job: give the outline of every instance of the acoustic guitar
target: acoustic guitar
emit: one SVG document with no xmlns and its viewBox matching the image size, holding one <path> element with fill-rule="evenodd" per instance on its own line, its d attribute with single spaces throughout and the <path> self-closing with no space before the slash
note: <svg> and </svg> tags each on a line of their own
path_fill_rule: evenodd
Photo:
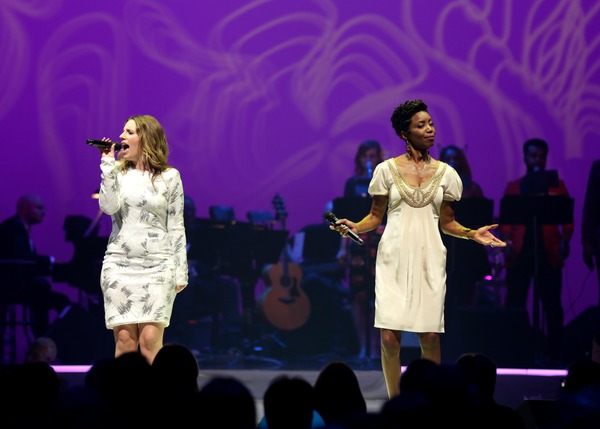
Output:
<svg viewBox="0 0 600 429">
<path fill-rule="evenodd" d="M 301 288 L 302 271 L 300 266 L 289 261 L 289 257 L 285 248 L 280 262 L 265 266 L 263 274 L 265 283 L 268 287 L 264 290 L 257 301 L 262 313 L 271 324 L 279 329 L 288 330 L 298 329 L 306 323 L 310 315 L 311 305 L 307 295 Z M 280 196 L 276 195 L 272 202 L 276 211 L 276 219 L 280 221 L 280 228 L 285 231 L 285 220 L 287 216 L 284 203 Z"/>
</svg>

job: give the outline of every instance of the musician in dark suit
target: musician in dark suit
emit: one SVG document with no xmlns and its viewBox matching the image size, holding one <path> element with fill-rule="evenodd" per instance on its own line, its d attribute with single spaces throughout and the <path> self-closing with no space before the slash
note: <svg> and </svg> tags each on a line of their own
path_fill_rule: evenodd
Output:
<svg viewBox="0 0 600 429">
<path fill-rule="evenodd" d="M 600 262 L 600 160 L 596 160 L 592 164 L 588 178 L 584 202 L 582 218 L 582 234 L 583 258 L 586 265 L 590 270 L 596 269 L 598 280 L 598 285 L 600 289 L 600 270 L 598 266 Z M 599 307 L 600 305 L 600 293 L 599 295 Z"/>
<path fill-rule="evenodd" d="M 1 301 L 5 303 L 14 303 L 23 305 L 29 308 L 32 325 L 32 332 L 37 337 L 45 335 L 49 327 L 49 310 L 62 311 L 70 302 L 68 297 L 52 290 L 50 282 L 44 277 L 50 275 L 53 261 L 52 257 L 38 254 L 30 236 L 31 227 L 42 222 L 45 214 L 45 208 L 42 198 L 38 195 L 27 194 L 20 197 L 17 203 L 16 214 L 4 220 L 0 225 L 0 257 L 2 269 L 0 293 Z"/>
</svg>

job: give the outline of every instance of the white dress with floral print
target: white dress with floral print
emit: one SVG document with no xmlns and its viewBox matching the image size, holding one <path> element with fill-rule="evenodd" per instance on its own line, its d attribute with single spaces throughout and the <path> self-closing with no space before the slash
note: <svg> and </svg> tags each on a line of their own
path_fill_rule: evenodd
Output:
<svg viewBox="0 0 600 429">
<path fill-rule="evenodd" d="M 104 213 L 111 215 L 112 229 L 103 261 L 101 276 L 101 286 L 104 302 L 106 328 L 111 329 L 118 325 L 153 322 L 169 326 L 177 285 L 186 285 L 188 278 L 185 230 L 183 220 L 184 194 L 180 173 L 174 168 L 169 168 L 156 178 L 153 186 L 150 173 L 132 169 L 123 172 L 118 167 L 120 163 L 111 158 L 101 158 L 101 183 L 99 204 Z"/>
</svg>

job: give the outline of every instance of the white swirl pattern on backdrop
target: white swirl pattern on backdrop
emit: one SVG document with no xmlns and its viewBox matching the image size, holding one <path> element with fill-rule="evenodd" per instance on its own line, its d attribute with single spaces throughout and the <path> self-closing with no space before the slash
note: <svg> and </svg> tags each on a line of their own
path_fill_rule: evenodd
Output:
<svg viewBox="0 0 600 429">
<path fill-rule="evenodd" d="M 238 219 L 245 220 L 247 210 L 270 210 L 274 194 L 282 195 L 290 212 L 287 225 L 292 233 L 306 224 L 319 222 L 326 202 L 341 195 L 345 179 L 352 173 L 355 149 L 362 140 L 378 139 L 390 156 L 403 151 L 403 145 L 393 132 L 389 119 L 395 105 L 408 98 L 423 98 L 428 104 L 439 132 L 434 157 L 446 143 L 466 147 L 474 177 L 498 206 L 506 182 L 523 174 L 522 142 L 529 137 L 544 137 L 551 145 L 548 168 L 558 169 L 576 202 L 575 219 L 579 223 L 585 183 L 592 160 L 600 157 L 598 124 L 600 120 L 599 3 L 583 1 L 407 1 L 385 0 L 366 2 L 244 0 L 84 2 L 76 0 L 3 0 L 0 4 L 0 46 L 5 58 L 0 65 L 0 121 L 5 142 L 11 142 L 11 152 L 2 157 L 3 202 L 0 216 L 12 215 L 18 194 L 38 191 L 48 204 L 46 221 L 33 232 L 38 248 L 68 261 L 71 248 L 63 239 L 62 223 L 66 214 L 85 214 L 93 218 L 98 206 L 87 197 L 99 185 L 99 155 L 84 144 L 85 138 L 118 137 L 126 117 L 133 114 L 153 114 L 164 124 L 172 150 L 171 161 L 181 171 L 185 189 L 197 202 L 199 216 L 207 216 L 209 204 L 232 204 Z M 596 299 L 580 258 L 578 227 L 565 272 L 566 323 Z"/>
</svg>

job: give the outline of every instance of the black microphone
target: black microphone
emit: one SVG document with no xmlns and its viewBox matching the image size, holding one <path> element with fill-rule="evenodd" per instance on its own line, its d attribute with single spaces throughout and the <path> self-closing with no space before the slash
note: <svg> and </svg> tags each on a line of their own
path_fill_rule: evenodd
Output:
<svg viewBox="0 0 600 429">
<path fill-rule="evenodd" d="M 87 139 L 86 142 L 88 145 L 104 149 L 110 149 L 113 143 L 115 146 L 115 150 L 117 151 L 122 149 L 122 144 L 117 142 L 106 141 L 90 139 Z"/>
<path fill-rule="evenodd" d="M 355 242 L 361 245 L 364 243 L 362 239 L 354 232 L 345 225 L 341 224 L 346 228 L 346 231 L 349 237 Z M 330 211 L 328 211 L 324 214 L 324 218 L 330 222 L 330 224 L 335 226 L 336 222 L 339 220 L 335 215 L 335 214 Z"/>
</svg>

